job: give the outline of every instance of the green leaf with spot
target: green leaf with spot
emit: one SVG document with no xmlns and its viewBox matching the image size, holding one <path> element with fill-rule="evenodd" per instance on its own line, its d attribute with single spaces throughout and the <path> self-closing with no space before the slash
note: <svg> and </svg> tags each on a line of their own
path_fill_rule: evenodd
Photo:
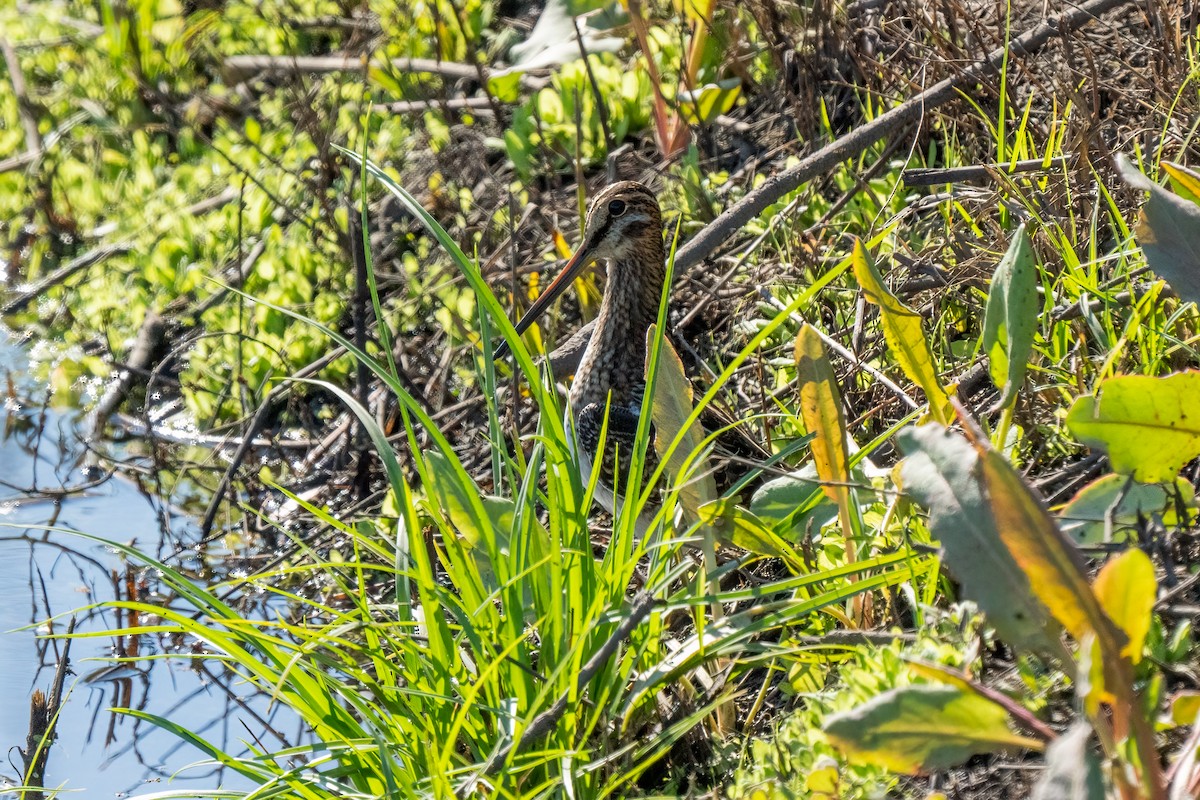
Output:
<svg viewBox="0 0 1200 800">
<path fill-rule="evenodd" d="M 1066 417 L 1067 428 L 1080 442 L 1108 453 L 1113 470 L 1144 483 L 1166 483 L 1174 480 L 1184 465 L 1200 455 L 1200 372 L 1190 371 L 1163 377 L 1130 375 L 1114 377 L 1102 382 L 1096 395 L 1079 397 L 1072 405 Z"/>
</svg>

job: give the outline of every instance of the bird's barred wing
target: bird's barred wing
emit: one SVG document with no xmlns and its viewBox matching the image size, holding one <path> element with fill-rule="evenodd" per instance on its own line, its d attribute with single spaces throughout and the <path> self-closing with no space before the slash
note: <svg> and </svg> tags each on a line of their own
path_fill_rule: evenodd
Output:
<svg viewBox="0 0 1200 800">
<path fill-rule="evenodd" d="M 622 406 L 610 406 L 604 452 L 601 458 L 596 457 L 605 420 L 605 404 L 594 402 L 582 407 L 576 419 L 576 435 L 580 448 L 591 455 L 593 466 L 600 468 L 600 480 L 618 494 L 625 489 L 632 462 L 641 409 Z M 657 468 L 658 458 L 654 445 L 655 429 L 651 423 L 643 471 L 643 481 L 649 478 Z"/>
</svg>

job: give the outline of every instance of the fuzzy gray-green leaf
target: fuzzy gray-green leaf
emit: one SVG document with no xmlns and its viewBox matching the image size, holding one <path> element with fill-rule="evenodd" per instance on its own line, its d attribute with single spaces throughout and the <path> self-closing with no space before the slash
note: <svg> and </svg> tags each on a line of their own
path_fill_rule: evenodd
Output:
<svg viewBox="0 0 1200 800">
<path fill-rule="evenodd" d="M 1099 761 L 1094 751 L 1087 746 L 1091 735 L 1091 728 L 1087 723 L 1077 722 L 1068 731 L 1049 746 L 1045 755 L 1046 768 L 1033 790 L 1032 800 L 1104 800 L 1106 796 Z"/>
<path fill-rule="evenodd" d="M 1141 247 L 1151 270 L 1164 279 L 1182 300 L 1200 303 L 1200 206 L 1163 188 L 1146 177 L 1123 154 L 1117 156 L 1117 167 L 1124 180 L 1133 187 L 1151 192 L 1149 198 L 1141 210 L 1135 232 L 1136 241 Z"/>
<path fill-rule="evenodd" d="M 935 423 L 902 430 L 897 439 L 906 456 L 902 468 L 903 490 L 929 510 L 930 529 L 944 549 L 947 567 L 962 584 L 963 595 L 976 601 L 999 633 L 1008 643 L 1059 656 L 1065 655 L 1060 639 L 1061 629 L 1044 606 L 1034 596 L 1028 578 L 1003 543 L 993 509 L 982 485 L 978 453 L 965 438 Z"/>
</svg>

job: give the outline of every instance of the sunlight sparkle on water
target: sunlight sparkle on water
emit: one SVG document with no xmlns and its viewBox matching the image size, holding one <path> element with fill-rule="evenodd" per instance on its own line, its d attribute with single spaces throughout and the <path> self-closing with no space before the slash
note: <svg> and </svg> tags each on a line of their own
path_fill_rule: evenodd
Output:
<svg viewBox="0 0 1200 800">
<path fill-rule="evenodd" d="M 115 376 L 111 378 L 103 378 L 95 376 L 82 376 L 76 382 L 76 388 L 81 398 L 89 403 L 99 401 L 109 385 L 114 385 L 119 382 L 119 378 Z"/>
</svg>

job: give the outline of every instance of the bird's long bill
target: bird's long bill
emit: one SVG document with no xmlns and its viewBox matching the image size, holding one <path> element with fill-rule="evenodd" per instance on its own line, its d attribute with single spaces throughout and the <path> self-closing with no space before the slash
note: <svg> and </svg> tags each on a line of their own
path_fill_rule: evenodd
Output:
<svg viewBox="0 0 1200 800">
<path fill-rule="evenodd" d="M 533 324 L 566 289 L 591 261 L 591 247 L 585 242 L 573 255 L 557 278 L 539 296 L 528 310 L 515 325 L 516 333 L 520 335 L 530 328 Z M 502 342 L 493 355 L 493 360 L 496 361 L 506 356 L 510 351 L 508 342 Z"/>
</svg>

